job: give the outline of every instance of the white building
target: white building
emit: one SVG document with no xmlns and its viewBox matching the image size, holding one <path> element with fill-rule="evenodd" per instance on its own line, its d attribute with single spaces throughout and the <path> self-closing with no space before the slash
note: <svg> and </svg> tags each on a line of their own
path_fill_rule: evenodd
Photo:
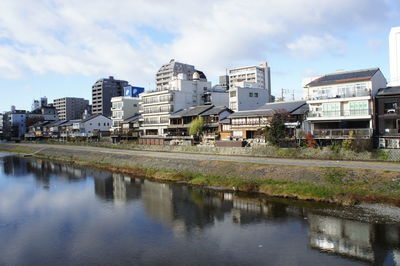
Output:
<svg viewBox="0 0 400 266">
<path fill-rule="evenodd" d="M 186 75 L 182 73 L 175 77 L 167 84 L 163 87 L 169 89 L 165 90 L 157 91 L 142 94 L 142 99 L 140 108 L 141 110 L 143 122 L 141 129 L 144 135 L 164 135 L 168 125 L 170 114 L 175 111 L 203 104 L 204 102 L 204 92 L 205 92 L 211 89 L 211 82 L 208 82 L 205 76 L 202 72 L 195 72 L 189 79 Z"/>
<path fill-rule="evenodd" d="M 205 92 L 204 92 L 203 96 L 204 100 L 204 104 L 207 105 L 224 106 L 228 107 L 229 105 L 229 93 L 227 90 L 220 88 L 222 89 L 218 89 L 215 87 L 211 89 Z"/>
<path fill-rule="evenodd" d="M 391 29 L 389 37 L 389 45 L 390 67 L 390 75 L 391 73 L 390 82 L 390 86 L 400 86 L 400 27 L 395 27 Z"/>
<path fill-rule="evenodd" d="M 194 66 L 192 65 L 182 63 L 178 62 L 173 59 L 172 58 L 169 63 L 165 64 L 160 68 L 156 74 L 156 90 L 159 91 L 167 90 L 171 89 L 170 86 L 170 81 L 171 81 L 180 74 L 184 74 L 188 79 L 189 80 L 191 80 L 194 73 L 198 72 L 204 75 L 201 71 L 196 70 Z"/>
<path fill-rule="evenodd" d="M 229 107 L 232 111 L 236 112 L 238 111 L 253 110 L 258 108 L 269 102 L 269 95 L 268 90 L 263 89 L 258 87 L 257 83 L 253 82 L 245 82 L 236 82 L 236 86 L 230 88 L 229 93 Z"/>
<path fill-rule="evenodd" d="M 111 115 L 112 122 L 112 126 L 111 131 L 114 131 L 115 129 L 119 129 L 120 127 L 121 122 L 128 118 L 133 116 L 134 115 L 139 113 L 139 105 L 140 99 L 135 97 L 127 97 L 121 96 L 119 97 L 115 97 L 111 98 L 112 108 L 111 107 L 112 117 Z"/>
<path fill-rule="evenodd" d="M 73 121 L 72 126 L 72 131 L 73 131 L 72 135 L 76 137 L 90 137 L 97 133 L 101 134 L 110 131 L 112 120 L 102 115 L 97 114 L 85 119 Z"/>
<path fill-rule="evenodd" d="M 335 73 L 325 75 L 312 81 L 305 86 L 305 92 L 308 96 L 309 112 L 307 119 L 310 124 L 311 133 L 316 137 L 321 133 L 330 135 L 334 133 L 345 135 L 352 130 L 359 129 L 364 129 L 365 136 L 371 136 L 373 127 L 373 98 L 379 88 L 386 88 L 386 80 L 382 73 L 378 68 Z"/>
<path fill-rule="evenodd" d="M 271 97 L 271 83 L 270 68 L 266 62 L 262 62 L 259 66 L 250 66 L 231 69 L 229 71 L 229 88 L 232 89 L 239 86 L 244 82 L 248 82 L 255 83 L 254 88 L 265 89 L 268 95 L 267 102 L 269 102 Z"/>
</svg>

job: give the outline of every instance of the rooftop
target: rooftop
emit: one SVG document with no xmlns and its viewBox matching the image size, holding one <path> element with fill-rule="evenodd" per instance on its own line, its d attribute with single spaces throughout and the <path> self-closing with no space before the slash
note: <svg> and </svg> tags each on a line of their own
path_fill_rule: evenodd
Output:
<svg viewBox="0 0 400 266">
<path fill-rule="evenodd" d="M 395 86 L 393 87 L 388 87 L 379 89 L 376 95 L 376 97 L 382 96 L 399 95 L 400 95 L 400 86 Z"/>
<path fill-rule="evenodd" d="M 308 107 L 306 103 L 306 101 L 302 100 L 300 101 L 294 101 L 282 102 L 268 103 L 255 110 L 239 111 L 234 113 L 229 116 L 229 118 L 240 117 L 258 116 L 263 115 L 271 115 L 278 111 L 283 110 L 288 112 L 292 114 L 304 114 L 307 110 L 308 112 Z"/>
<path fill-rule="evenodd" d="M 305 86 L 311 87 L 316 86 L 334 84 L 338 83 L 353 82 L 367 80 L 371 79 L 379 70 L 379 68 L 370 68 L 372 69 L 367 69 L 351 71 L 343 72 L 339 72 L 325 75 L 312 81 Z"/>
</svg>

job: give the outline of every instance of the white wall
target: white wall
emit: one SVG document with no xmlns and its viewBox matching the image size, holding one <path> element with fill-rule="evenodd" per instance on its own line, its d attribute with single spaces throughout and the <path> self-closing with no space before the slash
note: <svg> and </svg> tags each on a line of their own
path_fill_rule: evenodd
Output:
<svg viewBox="0 0 400 266">
<path fill-rule="evenodd" d="M 92 132 L 96 130 L 101 131 L 109 131 L 112 124 L 110 123 L 112 123 L 111 119 L 108 118 L 104 116 L 101 115 L 96 117 L 84 123 L 83 124 L 84 133 L 94 133 Z"/>
<path fill-rule="evenodd" d="M 249 110 L 253 110 L 258 108 L 262 106 L 268 102 L 268 91 L 264 89 L 250 88 L 245 88 L 235 87 L 237 88 L 233 88 L 230 92 L 232 91 L 236 91 L 236 96 L 234 97 L 230 97 L 229 108 L 236 112 L 239 111 Z M 255 93 L 258 93 L 258 97 L 255 97 Z M 250 94 L 254 95 L 252 96 L 254 97 L 250 97 Z"/>
<path fill-rule="evenodd" d="M 391 73 L 390 82 L 390 86 L 400 86 L 400 27 L 394 27 L 393 29 L 392 27 L 389 37 L 389 46 L 390 68 L 390 75 Z"/>
</svg>

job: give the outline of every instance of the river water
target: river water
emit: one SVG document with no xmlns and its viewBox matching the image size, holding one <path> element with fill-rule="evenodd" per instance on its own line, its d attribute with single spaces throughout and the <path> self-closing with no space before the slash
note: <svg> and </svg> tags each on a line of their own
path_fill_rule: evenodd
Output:
<svg viewBox="0 0 400 266">
<path fill-rule="evenodd" d="M 367 219 L 355 214 L 358 210 L 340 208 L 336 206 L 283 200 L 189 187 L 185 185 L 164 184 L 109 172 L 71 166 L 37 159 L 0 155 L 0 265 L 369 265 L 400 265 L 400 225 L 396 222 L 373 218 Z"/>
</svg>

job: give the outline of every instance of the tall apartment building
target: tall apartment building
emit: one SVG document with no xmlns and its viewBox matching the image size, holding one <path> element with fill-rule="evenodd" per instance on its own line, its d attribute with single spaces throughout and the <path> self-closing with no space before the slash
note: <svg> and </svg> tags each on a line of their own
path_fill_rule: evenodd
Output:
<svg viewBox="0 0 400 266">
<path fill-rule="evenodd" d="M 229 71 L 229 89 L 230 93 L 229 104 L 229 108 L 235 111 L 239 111 L 255 109 L 271 101 L 271 85 L 270 68 L 266 61 L 257 66 L 250 66 L 231 69 Z"/>
<path fill-rule="evenodd" d="M 165 64 L 160 68 L 156 74 L 156 90 L 158 91 L 169 90 L 170 88 L 170 81 L 179 74 L 184 74 L 190 80 L 191 80 L 194 73 L 196 72 L 203 73 L 200 71 L 196 70 L 194 66 L 192 65 L 176 62 L 173 58 L 169 63 Z"/>
<path fill-rule="evenodd" d="M 390 86 L 400 86 L 400 27 L 395 27 L 391 29 L 389 37 L 389 46 L 390 66 Z"/>
<path fill-rule="evenodd" d="M 146 135 L 164 135 L 169 123 L 170 114 L 176 111 L 199 105 L 203 105 L 205 100 L 204 93 L 211 89 L 211 82 L 208 82 L 205 76 L 202 72 L 195 72 L 190 78 L 186 74 L 181 73 L 171 79 L 168 84 L 163 88 L 168 87 L 169 89 L 146 93 L 142 93 L 141 110 L 143 123 L 140 129 Z"/>
<path fill-rule="evenodd" d="M 89 100 L 86 100 L 82 98 L 68 97 L 64 98 L 55 99 L 54 102 L 54 106 L 57 110 L 59 119 L 62 120 L 71 120 L 82 119 L 82 115 L 84 114 L 85 110 L 89 111 L 90 106 L 89 105 Z"/>
<path fill-rule="evenodd" d="M 107 117 L 111 117 L 111 97 L 124 96 L 124 87 L 129 86 L 129 82 L 122 80 L 118 80 L 114 79 L 111 75 L 109 78 L 104 78 L 97 81 L 92 87 L 92 114 L 101 114 Z"/>
<path fill-rule="evenodd" d="M 3 129 L 4 125 L 4 114 L 2 113 L 0 113 L 0 139 L 1 141 L 4 137 Z"/>
<path fill-rule="evenodd" d="M 373 98 L 379 89 L 386 87 L 386 80 L 379 68 L 368 69 L 344 72 L 339 72 L 325 75 L 312 81 L 305 86 L 305 94 L 308 96 L 309 112 L 307 119 L 315 136 L 319 132 L 326 132 L 323 134 L 335 134 L 343 133 L 343 130 L 363 129 L 359 132 L 364 132 L 365 137 L 371 137 L 373 126 Z"/>
</svg>

